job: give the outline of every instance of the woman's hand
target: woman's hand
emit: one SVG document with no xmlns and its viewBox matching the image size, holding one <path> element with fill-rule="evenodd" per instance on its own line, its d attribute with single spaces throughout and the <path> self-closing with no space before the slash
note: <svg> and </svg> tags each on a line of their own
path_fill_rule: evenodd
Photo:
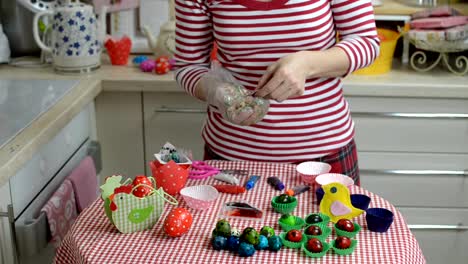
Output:
<svg viewBox="0 0 468 264">
<path fill-rule="evenodd" d="M 305 81 L 307 77 L 307 63 L 310 63 L 301 51 L 285 56 L 269 66 L 257 85 L 257 89 L 255 96 L 271 99 L 281 102 L 289 98 L 296 97 L 302 95 L 304 92 Z"/>
<path fill-rule="evenodd" d="M 269 66 L 257 85 L 257 89 L 255 96 L 271 99 L 281 102 L 287 99 L 301 96 L 304 92 L 305 83 L 308 78 L 327 77 L 340 77 L 346 74 L 350 63 L 346 53 L 340 48 L 334 47 L 327 50 L 321 51 L 301 51 L 285 56 Z"/>
</svg>

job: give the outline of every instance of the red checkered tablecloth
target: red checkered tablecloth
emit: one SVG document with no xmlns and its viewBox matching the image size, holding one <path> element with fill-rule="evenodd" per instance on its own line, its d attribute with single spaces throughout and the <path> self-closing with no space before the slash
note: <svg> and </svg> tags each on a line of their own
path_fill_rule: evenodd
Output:
<svg viewBox="0 0 468 264">
<path fill-rule="evenodd" d="M 250 226 L 258 230 L 265 225 L 272 226 L 279 235 L 281 231 L 277 222 L 281 214 L 274 212 L 270 204 L 271 198 L 282 193 L 267 185 L 266 178 L 270 176 L 278 176 L 288 188 L 302 184 L 301 180 L 295 169 L 295 165 L 274 163 L 210 161 L 210 164 L 222 169 L 248 169 L 251 175 L 258 175 L 262 177 L 252 190 L 240 195 L 221 194 L 212 207 L 203 211 L 189 210 L 193 216 L 193 224 L 188 233 L 178 238 L 172 238 L 165 235 L 162 225 L 167 213 L 173 206 L 167 204 L 164 213 L 153 228 L 145 231 L 129 234 L 122 234 L 108 221 L 103 209 L 103 202 L 99 199 L 82 212 L 57 251 L 55 263 L 127 263 L 204 263 L 302 263 L 306 262 L 327 263 L 417 264 L 426 262 L 418 243 L 408 227 L 402 215 L 386 200 L 368 191 L 356 186 L 351 188 L 351 193 L 363 193 L 373 198 L 369 207 L 381 207 L 389 209 L 395 213 L 394 223 L 386 233 L 376 233 L 368 231 L 364 214 L 355 219 L 363 228 L 357 236 L 358 244 L 353 254 L 346 256 L 335 255 L 331 249 L 324 257 L 317 259 L 308 258 L 298 249 L 282 248 L 278 253 L 267 250 L 258 251 L 249 258 L 240 257 L 235 253 L 226 250 L 220 251 L 213 250 L 210 243 L 211 233 L 218 219 L 219 210 L 225 202 L 231 201 L 244 200 L 264 210 L 264 221 L 229 220 L 232 226 L 240 230 Z M 314 191 L 298 194 L 299 203 L 293 214 L 302 217 L 319 210 L 316 204 Z M 211 178 L 202 180 L 189 180 L 186 186 L 205 184 L 220 184 L 220 182 Z M 178 196 L 179 206 L 188 208 L 182 198 Z M 333 232 L 327 241 L 333 240 L 337 236 Z M 247 177 L 240 179 L 243 184 Z"/>
</svg>

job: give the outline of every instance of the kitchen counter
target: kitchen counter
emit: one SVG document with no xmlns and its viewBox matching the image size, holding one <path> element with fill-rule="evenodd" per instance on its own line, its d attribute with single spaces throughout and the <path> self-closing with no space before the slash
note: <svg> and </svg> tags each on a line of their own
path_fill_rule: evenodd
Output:
<svg viewBox="0 0 468 264">
<path fill-rule="evenodd" d="M 42 145 L 47 142 L 62 128 L 87 104 L 93 100 L 102 91 L 137 92 L 171 92 L 180 93 L 185 91 L 177 87 L 172 73 L 160 76 L 149 73 L 144 73 L 132 66 L 110 66 L 106 58 L 102 67 L 95 73 L 80 76 L 55 74 L 51 67 L 37 68 L 19 68 L 4 65 L 0 66 L 0 79 L 29 80 L 77 80 L 76 85 L 45 112 L 0 148 L 0 187 L 23 166 Z M 350 96 L 422 97 L 431 98 L 468 98 L 468 78 L 455 76 L 445 71 L 432 71 L 428 73 L 418 73 L 398 65 L 393 71 L 385 75 L 367 76 L 350 75 L 344 81 L 344 94 Z"/>
<path fill-rule="evenodd" d="M 382 5 L 378 6 L 374 6 L 374 10 L 376 15 L 412 15 L 410 14 L 426 9 L 422 7 L 412 6 L 406 5 L 400 2 L 393 0 L 381 0 Z M 460 3 L 456 4 L 449 5 L 460 12 L 465 15 L 468 15 L 468 4 L 464 3 Z"/>
</svg>

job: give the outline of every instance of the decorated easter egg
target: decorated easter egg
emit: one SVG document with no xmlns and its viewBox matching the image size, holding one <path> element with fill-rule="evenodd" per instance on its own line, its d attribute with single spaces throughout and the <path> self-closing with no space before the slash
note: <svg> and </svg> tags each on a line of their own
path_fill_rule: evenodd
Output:
<svg viewBox="0 0 468 264">
<path fill-rule="evenodd" d="M 246 227 L 248 228 L 245 228 L 241 235 L 241 240 L 245 242 L 249 243 L 253 245 L 257 245 L 259 242 L 259 234 L 255 229 L 251 227 Z"/>
<path fill-rule="evenodd" d="M 214 235 L 219 236 L 229 237 L 231 234 L 231 228 L 230 224 L 227 220 L 223 219 L 222 219 L 217 222 L 215 229 L 213 233 Z"/>
<path fill-rule="evenodd" d="M 231 228 L 231 236 L 233 236 L 240 237 L 241 233 L 240 232 L 237 228 Z"/>
<path fill-rule="evenodd" d="M 226 248 L 227 244 L 227 238 L 225 237 L 220 236 L 216 236 L 211 240 L 213 249 L 218 250 L 222 250 Z"/>
<path fill-rule="evenodd" d="M 279 251 L 282 247 L 283 246 L 281 238 L 278 236 L 274 235 L 268 239 L 269 247 L 270 250 L 275 252 Z"/>
<path fill-rule="evenodd" d="M 161 61 L 160 63 L 156 62 L 155 71 L 158 74 L 164 74 L 170 71 L 171 66 L 170 65 L 168 61 Z"/>
<path fill-rule="evenodd" d="M 227 244 L 226 248 L 231 251 L 237 252 L 239 248 L 240 244 L 240 240 L 239 237 L 235 236 L 230 236 L 227 240 Z"/>
<path fill-rule="evenodd" d="M 241 242 L 239 248 L 238 252 L 239 256 L 244 257 L 249 257 L 255 254 L 255 249 L 253 245 L 249 243 L 243 242 Z"/>
<path fill-rule="evenodd" d="M 268 242 L 268 238 L 263 235 L 260 235 L 259 238 L 259 243 L 254 247 L 258 250 L 262 250 L 267 249 L 269 245 Z"/>
<path fill-rule="evenodd" d="M 271 236 L 275 235 L 275 232 L 273 228 L 269 226 L 265 226 L 260 230 L 260 234 L 266 237 L 267 238 L 271 237 Z"/>
<path fill-rule="evenodd" d="M 167 216 L 164 222 L 164 230 L 166 234 L 172 237 L 177 237 L 181 236 L 187 232 L 190 228 L 192 224 L 193 220 L 192 216 L 189 211 L 184 208 L 179 207 L 171 210 Z"/>
</svg>

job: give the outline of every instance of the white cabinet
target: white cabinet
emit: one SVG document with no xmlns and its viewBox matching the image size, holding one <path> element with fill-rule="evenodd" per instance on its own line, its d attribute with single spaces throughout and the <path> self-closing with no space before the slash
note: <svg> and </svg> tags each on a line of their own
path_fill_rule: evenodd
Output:
<svg viewBox="0 0 468 264">
<path fill-rule="evenodd" d="M 468 100 L 454 99 L 389 98 L 381 97 L 357 97 L 349 96 L 348 100 L 356 127 L 356 140 L 358 151 L 362 186 L 388 200 L 398 208 L 406 218 L 422 249 L 428 263 L 466 263 L 468 242 Z"/>
<path fill-rule="evenodd" d="M 101 183 L 107 175 L 120 174 L 130 176 L 145 173 L 144 154 L 144 148 L 142 110 L 142 92 L 103 92 L 95 99 L 96 111 L 96 116 L 97 136 L 101 145 L 102 157 Z"/>
<path fill-rule="evenodd" d="M 178 92 L 172 93 L 144 93 L 144 125 L 146 164 L 150 161 L 154 160 L 154 156 L 166 142 L 170 142 L 177 147 L 192 151 L 193 158 L 199 160 L 203 158 L 203 148 L 204 144 L 201 136 L 201 132 L 206 116 L 206 104 L 187 94 Z"/>
<path fill-rule="evenodd" d="M 11 237 L 10 226 L 10 222 L 8 216 L 8 206 L 11 205 L 11 199 L 10 192 L 9 183 L 7 183 L 0 187 L 0 216 L 1 214 L 0 221 L 0 264 L 7 264 L 14 263 L 14 256 Z M 9 213 L 12 214 L 12 211 Z"/>
</svg>

